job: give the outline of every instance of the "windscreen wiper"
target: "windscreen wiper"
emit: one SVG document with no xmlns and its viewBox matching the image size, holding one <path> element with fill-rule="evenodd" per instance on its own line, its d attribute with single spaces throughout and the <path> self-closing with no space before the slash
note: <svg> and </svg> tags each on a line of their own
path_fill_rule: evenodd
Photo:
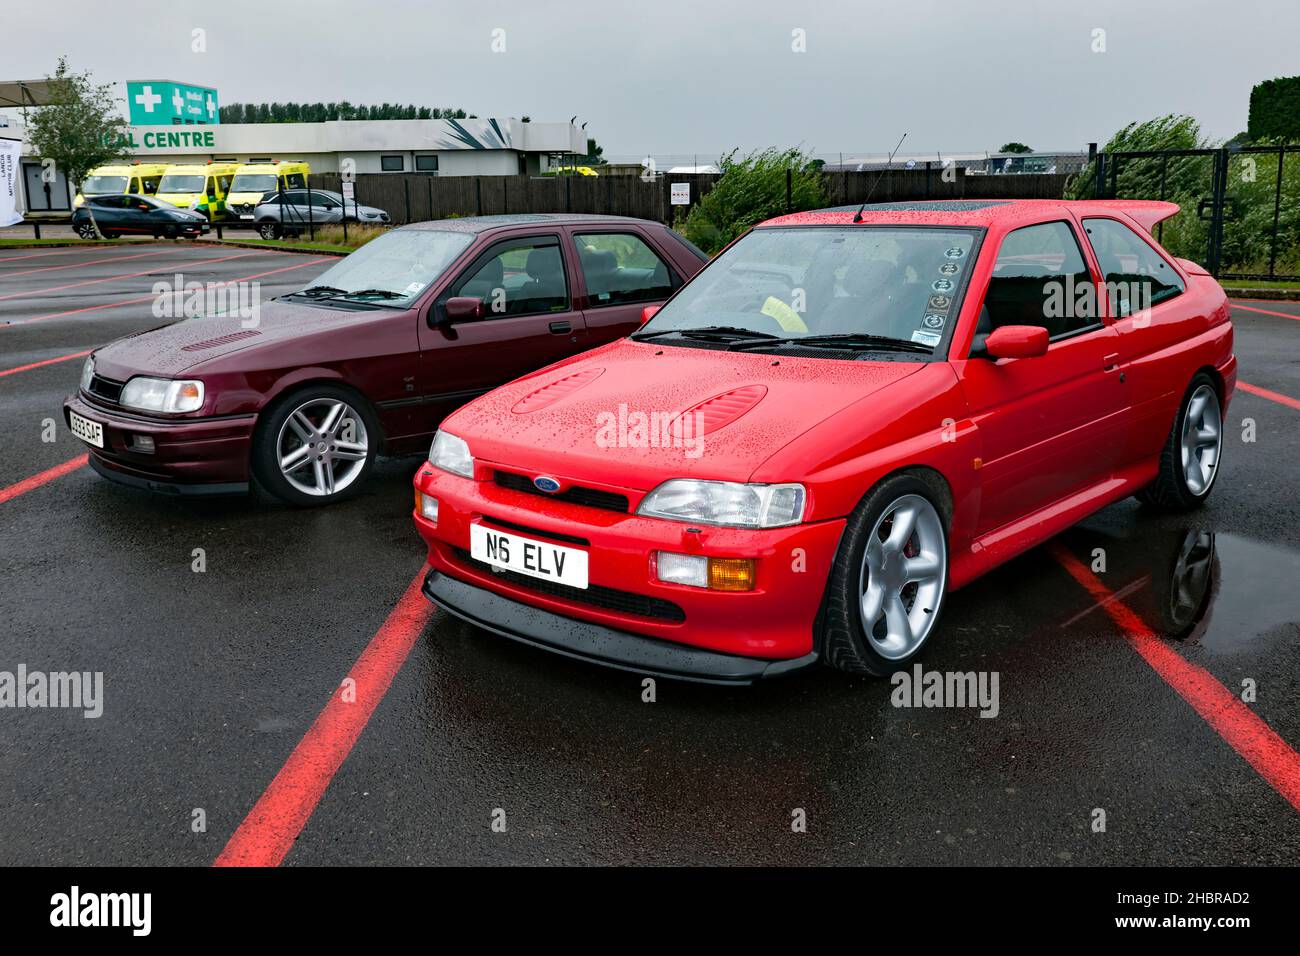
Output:
<svg viewBox="0 0 1300 956">
<path fill-rule="evenodd" d="M 766 342 L 779 339 L 774 334 L 731 326 L 706 326 L 695 328 L 677 328 L 660 330 L 646 333 L 633 333 L 630 337 L 638 342 L 676 333 L 684 337 L 708 341 L 729 342 L 740 340 L 752 340 Z"/>
<path fill-rule="evenodd" d="M 321 297 L 329 295 L 347 294 L 347 290 L 342 289 L 326 285 L 316 285 L 288 294 L 296 296 L 298 295 L 314 297 Z"/>
<path fill-rule="evenodd" d="M 833 349 L 872 351 L 901 351 L 932 355 L 933 348 L 893 337 L 872 335 L 864 333 L 842 333 L 837 334 L 794 336 L 775 338 L 758 342 L 744 342 L 736 344 L 736 348 L 782 346 L 789 345 L 798 346 L 803 345 Z"/>
<path fill-rule="evenodd" d="M 406 294 L 395 292 L 391 290 L 381 289 L 365 289 L 361 290 L 343 293 L 343 297 L 358 297 L 363 296 L 388 299 L 394 299 L 407 298 Z"/>
</svg>

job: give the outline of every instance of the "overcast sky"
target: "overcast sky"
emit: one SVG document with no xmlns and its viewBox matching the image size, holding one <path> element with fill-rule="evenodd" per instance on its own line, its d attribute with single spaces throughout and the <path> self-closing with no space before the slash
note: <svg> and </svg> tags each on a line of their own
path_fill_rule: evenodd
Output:
<svg viewBox="0 0 1300 956">
<path fill-rule="evenodd" d="M 70 0 L 6 3 L 2 79 L 37 78 L 51 72 L 60 52 L 101 82 L 169 78 L 218 88 L 220 101 L 383 101 L 459 107 L 483 117 L 529 115 L 536 120 L 564 120 L 576 113 L 611 156 L 699 154 L 702 161 L 734 146 L 798 145 L 821 154 L 886 152 L 907 131 L 906 152 L 991 150 L 1011 139 L 1042 149 L 1084 148 L 1130 121 L 1172 112 L 1191 113 L 1210 137 L 1225 138 L 1245 129 L 1250 88 L 1259 80 L 1300 73 L 1300 4 L 1293 0 L 1095 0 L 1061 3 L 1044 0 L 747 0 L 637 0 L 533 0 L 310 2 Z M 207 52 L 192 52 L 191 30 L 206 30 Z M 505 53 L 492 52 L 495 29 L 504 30 Z M 1097 29 L 1104 30 L 1105 52 L 1093 52 Z M 793 52 L 799 29 L 807 52 Z"/>
</svg>

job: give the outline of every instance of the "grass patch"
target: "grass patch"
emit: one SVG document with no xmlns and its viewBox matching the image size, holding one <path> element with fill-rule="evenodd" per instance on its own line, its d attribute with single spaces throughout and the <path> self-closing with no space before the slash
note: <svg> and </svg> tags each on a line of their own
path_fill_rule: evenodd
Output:
<svg viewBox="0 0 1300 956">
<path fill-rule="evenodd" d="M 307 252 L 314 251 L 347 254 L 353 251 L 358 247 L 332 244 L 318 241 L 314 242 L 282 239 L 274 240 L 266 240 L 259 238 L 239 238 L 220 241 L 237 245 L 301 251 Z"/>
<path fill-rule="evenodd" d="M 1219 282 L 1226 289 L 1275 289 L 1300 290 L 1300 281 L 1253 280 L 1237 279 L 1229 279 Z"/>
<path fill-rule="evenodd" d="M 388 231 L 389 227 L 349 224 L 345 235 L 342 225 L 323 225 L 316 228 L 311 238 L 305 233 L 299 237 L 268 240 L 257 238 L 244 239 L 233 233 L 226 233 L 232 240 L 272 248 L 295 249 L 307 251 L 351 252 Z"/>
</svg>

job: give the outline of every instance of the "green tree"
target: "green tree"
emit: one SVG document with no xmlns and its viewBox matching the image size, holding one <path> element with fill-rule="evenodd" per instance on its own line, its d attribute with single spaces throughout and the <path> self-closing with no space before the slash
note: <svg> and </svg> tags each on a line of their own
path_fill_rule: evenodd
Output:
<svg viewBox="0 0 1300 956">
<path fill-rule="evenodd" d="M 112 84 L 93 84 L 90 72 L 78 73 L 70 68 L 65 57 L 60 57 L 54 74 L 46 77 L 50 84 L 49 104 L 35 110 L 28 124 L 28 137 L 32 151 L 43 160 L 53 160 L 55 169 L 79 189 L 87 174 L 96 167 L 123 160 L 127 154 L 127 122 L 117 111 L 118 99 L 114 96 Z M 95 236 L 101 236 L 94 216 L 93 205 L 86 203 Z"/>
<path fill-rule="evenodd" d="M 586 154 L 579 159 L 577 165 L 597 166 L 607 164 L 607 160 L 603 159 L 603 149 L 593 137 L 587 137 Z"/>
<path fill-rule="evenodd" d="M 1248 134 L 1251 140 L 1277 140 L 1294 143 L 1300 140 L 1300 76 L 1271 79 L 1258 84 L 1251 90 L 1248 118 Z"/>
<path fill-rule="evenodd" d="M 1023 143 L 1013 141 L 1002 145 L 998 151 L 1000 153 L 1024 154 L 1033 152 L 1032 148 Z"/>
<path fill-rule="evenodd" d="M 1197 198 L 1210 193 L 1213 158 L 1207 154 L 1198 156 L 1156 157 L 1114 157 L 1107 160 L 1107 196 L 1114 175 L 1114 198 L 1160 199 L 1178 203 L 1183 211 L 1161 227 L 1162 243 L 1175 255 L 1204 262 L 1207 246 L 1206 223 L 1197 217 Z M 1114 135 L 1101 150 L 1108 154 L 1135 151 L 1207 149 L 1215 144 L 1202 136 L 1198 121 L 1189 115 L 1169 114 L 1148 121 L 1130 123 Z M 1066 199 L 1095 199 L 1096 165 L 1095 160 L 1067 183 L 1064 193 Z"/>
<path fill-rule="evenodd" d="M 810 156 L 797 149 L 770 148 L 739 157 L 737 149 L 719 158 L 718 165 L 723 175 L 691 210 L 681 227 L 686 236 L 708 254 L 712 255 L 757 223 L 787 211 L 786 180 L 787 170 L 791 171 L 789 211 L 801 211 L 825 206 L 827 202 L 825 181 L 820 171 L 812 165 Z"/>
</svg>

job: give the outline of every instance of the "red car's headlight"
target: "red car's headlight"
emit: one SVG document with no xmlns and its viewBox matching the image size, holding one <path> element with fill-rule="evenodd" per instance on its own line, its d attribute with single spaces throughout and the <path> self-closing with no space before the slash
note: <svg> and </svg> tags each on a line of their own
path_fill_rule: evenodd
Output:
<svg viewBox="0 0 1300 956">
<path fill-rule="evenodd" d="M 806 497 L 805 487 L 796 483 L 774 484 L 750 484 L 690 479 L 674 479 L 659 485 L 644 498 L 636 512 L 642 515 L 718 526 L 744 528 L 772 528 L 797 524 L 802 521 Z"/>
</svg>

